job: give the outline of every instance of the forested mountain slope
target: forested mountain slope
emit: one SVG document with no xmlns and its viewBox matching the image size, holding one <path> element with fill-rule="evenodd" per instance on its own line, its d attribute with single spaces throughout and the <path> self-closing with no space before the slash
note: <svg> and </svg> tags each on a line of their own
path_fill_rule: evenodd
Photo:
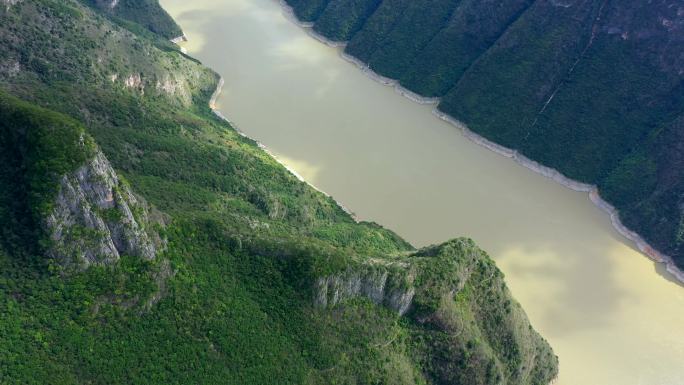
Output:
<svg viewBox="0 0 684 385">
<path fill-rule="evenodd" d="M 401 384 L 547 384 L 557 373 L 557 360 L 549 346 L 532 328 L 491 259 L 466 238 L 417 251 L 395 234 L 373 223 L 357 223 L 331 199 L 298 180 L 252 142 L 213 114 L 207 105 L 219 76 L 177 50 L 167 39 L 177 33 L 158 30 L 158 3 L 150 1 L 109 3 L 139 9 L 134 18 L 99 7 L 103 4 L 68 0 L 3 1 L 0 10 L 0 320 L 0 384 L 225 384 L 332 384 L 384 383 Z"/>
<path fill-rule="evenodd" d="M 400 85 L 423 96 L 441 98 L 439 109 L 463 122 L 473 131 L 579 181 L 597 185 L 602 196 L 619 210 L 622 222 L 684 267 L 684 171 L 681 167 L 684 108 L 684 2 L 680 0 L 637 1 L 597 0 L 506 0 L 502 1 L 440 0 L 288 0 L 299 19 L 314 23 L 314 31 L 335 41 L 348 41 L 345 52 L 366 63 L 378 74 L 398 80 Z"/>
<path fill-rule="evenodd" d="M 180 28 L 168 14 L 160 5 L 157 0 L 82 0 L 84 3 L 102 11 L 108 15 L 113 16 L 113 20 L 119 22 L 133 22 L 133 24 L 127 24 L 129 28 L 136 28 L 143 27 L 151 31 L 169 39 L 173 39 L 182 36 L 182 32 Z"/>
</svg>

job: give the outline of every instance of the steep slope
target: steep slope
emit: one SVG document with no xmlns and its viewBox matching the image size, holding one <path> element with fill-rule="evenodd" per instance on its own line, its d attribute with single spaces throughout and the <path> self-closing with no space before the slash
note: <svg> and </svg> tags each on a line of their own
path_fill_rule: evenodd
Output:
<svg viewBox="0 0 684 385">
<path fill-rule="evenodd" d="M 675 168 L 679 157 L 653 142 L 653 137 L 668 131 L 674 141 L 681 137 L 674 131 L 684 113 L 684 3 L 677 1 L 543 0 L 507 0 L 502 2 L 458 0 L 444 0 L 428 2 L 331 0 L 327 2 L 311 0 L 293 0 L 294 11 L 302 19 L 311 22 L 316 32 L 335 41 L 349 41 L 344 52 L 363 62 L 380 75 L 398 80 L 400 85 L 422 96 L 441 98 L 439 110 L 465 123 L 472 131 L 581 182 L 597 185 L 602 196 L 618 209 L 622 221 L 684 269 L 684 256 L 681 246 L 684 194 L 665 169 Z"/>
<path fill-rule="evenodd" d="M 180 28 L 159 4 L 158 0 L 82 0 L 87 4 L 101 10 L 106 14 L 115 18 L 135 23 L 136 24 L 128 24 L 133 26 L 138 25 L 169 39 L 176 38 L 182 36 L 182 32 Z"/>
<path fill-rule="evenodd" d="M 492 260 L 468 240 L 460 239 L 418 252 L 395 234 L 375 224 L 355 222 L 335 201 L 296 179 L 252 141 L 243 137 L 212 113 L 207 104 L 218 83 L 218 76 L 141 26 L 75 0 L 38 0 L 13 3 L 0 11 L 0 203 L 0 382 L 9 384 L 214 383 L 350 384 L 361 383 L 431 384 L 547 384 L 557 372 L 557 360 L 548 344 L 533 330 L 520 306 L 513 300 Z"/>
<path fill-rule="evenodd" d="M 47 255 L 67 270 L 78 269 L 94 264 L 111 265 L 123 255 L 134 255 L 149 260 L 154 259 L 162 243 L 149 218 L 149 211 L 144 202 L 133 194 L 127 184 L 118 177 L 106 158 L 78 123 L 58 114 L 41 109 L 7 96 L 0 95 L 0 132 L 2 136 L 1 146 L 5 163 L 1 179 L 6 190 L 3 194 L 3 218 L 13 219 L 3 229 L 6 247 L 11 250 L 38 242 L 40 248 L 28 247 L 33 253 L 43 249 Z M 18 245 L 12 240 L 22 240 Z"/>
</svg>

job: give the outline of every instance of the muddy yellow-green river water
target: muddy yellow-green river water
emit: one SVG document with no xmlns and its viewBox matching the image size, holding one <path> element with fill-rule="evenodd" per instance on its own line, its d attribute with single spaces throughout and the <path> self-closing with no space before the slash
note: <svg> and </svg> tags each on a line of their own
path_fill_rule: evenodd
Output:
<svg viewBox="0 0 684 385">
<path fill-rule="evenodd" d="M 458 129 L 430 114 L 433 106 L 419 105 L 365 76 L 359 69 L 339 57 L 339 50 L 320 43 L 287 18 L 276 0 L 161 0 L 186 33 L 190 41 L 184 44 L 189 53 L 224 76 L 226 84 L 216 106 L 249 136 L 264 143 L 277 157 L 315 186 L 328 193 L 363 219 L 375 221 L 392 229 L 418 247 L 460 236 L 470 236 L 495 259 L 512 291 L 527 312 L 534 327 L 550 342 L 561 361 L 558 385 L 684 385 L 684 288 L 613 229 L 608 216 L 591 203 L 586 193 L 574 192 L 468 140 Z"/>
</svg>

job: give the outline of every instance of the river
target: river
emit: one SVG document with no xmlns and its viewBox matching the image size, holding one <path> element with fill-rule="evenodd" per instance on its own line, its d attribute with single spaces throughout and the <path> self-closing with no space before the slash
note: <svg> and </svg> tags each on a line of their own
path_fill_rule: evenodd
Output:
<svg viewBox="0 0 684 385">
<path fill-rule="evenodd" d="M 684 287 L 674 281 L 662 267 L 646 258 L 612 228 L 608 215 L 594 206 L 586 193 L 574 192 L 468 140 L 458 129 L 432 115 L 433 106 L 419 105 L 367 77 L 355 66 L 339 58 L 339 50 L 320 43 L 287 18 L 276 0 L 164 0 L 160 1 L 183 28 L 190 41 L 184 44 L 189 53 L 224 76 L 226 84 L 216 106 L 249 136 L 265 144 L 280 159 L 309 182 L 333 196 L 361 219 L 375 221 L 392 229 L 418 247 L 460 236 L 471 237 L 496 260 L 517 300 L 523 305 L 536 329 L 550 342 L 560 360 L 559 385 L 684 385 Z"/>
</svg>

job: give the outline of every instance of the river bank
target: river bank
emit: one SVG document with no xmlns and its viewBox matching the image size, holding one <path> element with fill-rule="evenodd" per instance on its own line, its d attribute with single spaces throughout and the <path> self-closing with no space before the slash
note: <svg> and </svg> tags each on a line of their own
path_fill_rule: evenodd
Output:
<svg viewBox="0 0 684 385">
<path fill-rule="evenodd" d="M 667 271 L 677 280 L 684 285 L 684 271 L 678 268 L 671 257 L 661 252 L 647 242 L 637 233 L 626 227 L 620 220 L 618 210 L 609 203 L 601 198 L 597 186 L 584 183 L 570 179 L 557 170 L 543 165 L 526 157 L 515 150 L 497 144 L 472 131 L 455 118 L 435 108 L 433 114 L 444 121 L 460 129 L 464 136 L 473 142 L 498 154 L 514 160 L 519 164 L 532 171 L 551 179 L 565 187 L 574 191 L 585 192 L 589 194 L 589 198 L 594 205 L 609 215 L 612 225 L 618 233 L 633 243 L 640 252 L 655 262 L 664 264 Z M 301 22 L 296 16 L 292 7 L 283 0 L 278 0 L 287 19 L 303 29 L 309 35 L 318 41 L 328 46 L 339 50 L 339 56 L 344 60 L 355 65 L 369 78 L 386 86 L 393 87 L 396 92 L 410 100 L 419 104 L 436 105 L 440 102 L 441 98 L 430 98 L 424 97 L 401 86 L 398 80 L 389 78 L 381 75 L 372 70 L 369 65 L 354 57 L 343 52 L 348 42 L 338 42 L 330 40 L 314 31 L 314 22 Z"/>
<path fill-rule="evenodd" d="M 359 221 L 354 213 L 340 202 L 336 200 L 330 195 L 314 185 L 301 176 L 298 172 L 281 160 L 265 145 L 259 141 L 250 137 L 240 130 L 238 126 L 224 115 L 222 113 L 217 106 L 217 101 L 221 94 L 225 83 L 224 77 L 220 77 L 216 88 L 209 101 L 209 107 L 216 116 L 226 122 L 241 136 L 255 142 L 257 146 L 282 166 L 296 178 L 301 182 L 305 183 L 317 191 L 333 200 L 340 208 L 352 217 L 352 219 L 358 223 Z M 183 40 L 174 43 L 186 42 L 188 38 L 183 35 Z"/>
<path fill-rule="evenodd" d="M 441 100 L 438 98 L 428 98 L 411 91 L 400 85 L 399 81 L 380 75 L 375 72 L 366 64 L 350 55 L 345 54 L 343 49 L 347 46 L 347 42 L 333 41 L 318 33 L 313 28 L 315 23 L 307 22 L 303 22 L 298 19 L 292 7 L 283 0 L 279 0 L 279 4 L 283 9 L 284 14 L 286 18 L 304 30 L 310 36 L 322 43 L 332 48 L 336 48 L 340 50 L 340 56 L 345 60 L 355 65 L 366 75 L 370 78 L 384 85 L 394 87 L 396 92 L 413 101 L 420 104 L 436 104 Z"/>
</svg>

